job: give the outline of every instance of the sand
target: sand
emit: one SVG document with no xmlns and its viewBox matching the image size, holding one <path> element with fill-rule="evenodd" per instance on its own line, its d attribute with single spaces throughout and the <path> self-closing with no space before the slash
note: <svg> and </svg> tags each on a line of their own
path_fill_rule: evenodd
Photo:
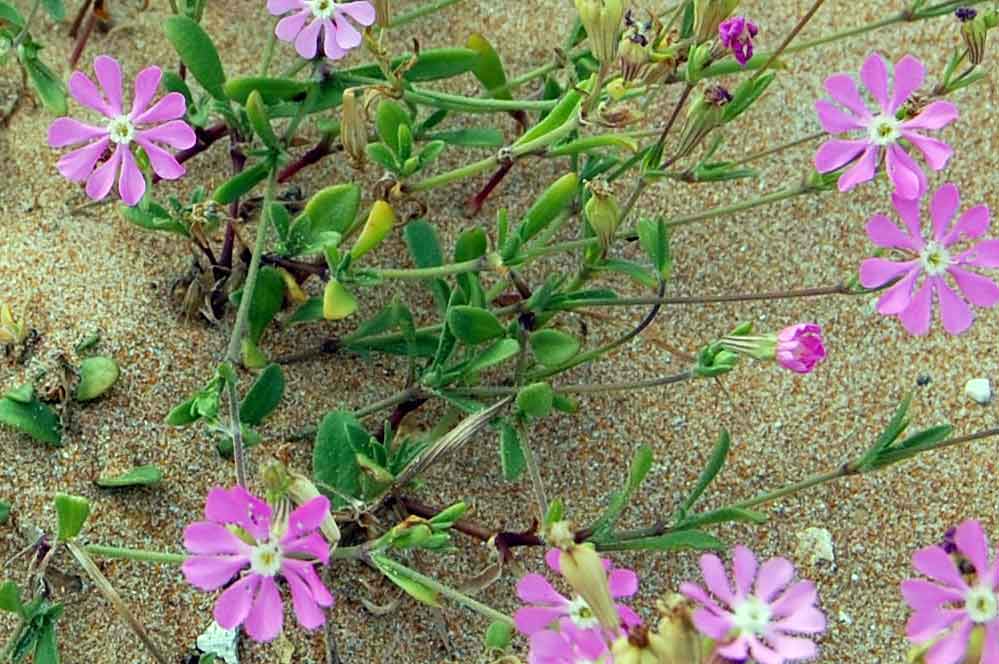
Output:
<svg viewBox="0 0 999 664">
<path fill-rule="evenodd" d="M 224 351 L 227 330 L 179 320 L 167 287 L 188 268 L 189 250 L 172 238 L 145 233 L 123 221 L 109 204 L 73 212 L 87 200 L 54 171 L 58 154 L 45 146 L 46 112 L 27 103 L 0 134 L 0 296 L 26 315 L 43 337 L 28 367 L 0 366 L 2 387 L 15 386 L 41 365 L 97 329 L 101 351 L 117 358 L 123 378 L 107 397 L 76 409 L 63 449 L 48 449 L 6 429 L 0 430 L 0 497 L 13 503 L 18 520 L 53 528 L 52 496 L 61 491 L 88 496 L 95 508 L 85 534 L 90 542 L 180 552 L 182 527 L 198 517 L 208 487 L 233 482 L 232 466 L 219 458 L 203 429 L 171 429 L 162 423 L 167 410 L 204 381 Z M 581 524 L 596 516 L 607 492 L 619 484 L 635 446 L 648 443 L 657 457 L 645 491 L 625 516 L 625 526 L 641 526 L 671 512 L 703 465 L 721 428 L 731 431 L 733 446 L 728 464 L 702 505 L 719 506 L 836 466 L 863 450 L 920 375 L 932 377 L 913 399 L 914 427 L 949 421 L 963 434 L 996 425 L 995 406 L 979 407 L 961 394 L 966 379 L 997 376 L 994 312 L 982 311 L 971 332 L 954 339 L 936 325 L 929 338 L 911 338 L 897 322 L 873 314 L 868 297 L 831 297 L 781 302 L 668 307 L 645 335 L 603 362 L 574 372 L 571 380 L 601 382 L 666 375 L 687 367 L 665 345 L 690 352 L 740 321 L 751 320 L 767 331 L 808 318 L 825 326 L 830 357 L 812 376 L 797 377 L 767 365 L 747 365 L 721 382 L 698 381 L 631 394 L 584 398 L 577 416 L 555 415 L 538 423 L 530 437 L 550 496 L 564 497 L 571 517 Z M 728 543 L 745 543 L 764 555 L 788 555 L 818 586 L 830 628 L 821 641 L 823 662 L 902 662 L 906 648 L 899 582 L 910 575 L 909 552 L 930 543 L 963 517 L 979 518 L 993 534 L 998 527 L 993 442 L 986 439 L 862 478 L 852 478 L 767 505 L 768 526 L 725 526 L 714 531 Z M 706 295 L 832 285 L 848 278 L 872 249 L 862 229 L 871 213 L 889 210 L 888 186 L 883 181 L 846 195 L 810 196 L 679 229 L 674 238 L 675 270 L 669 294 Z M 376 616 L 364 610 L 362 599 L 384 605 L 399 595 L 358 564 L 334 567 L 334 631 L 344 662 L 466 662 L 479 660 L 485 621 L 457 607 L 436 611 L 402 597 L 394 613 Z M 858 37 L 795 56 L 756 110 L 726 130 L 725 157 L 736 157 L 815 132 L 813 107 L 825 75 L 854 70 L 875 47 L 894 60 L 911 51 L 939 73 L 957 36 L 950 18 Z M 416 37 L 424 47 L 458 44 L 475 29 L 490 37 L 515 75 L 546 61 L 572 15 L 568 0 L 465 1 L 398 31 L 399 50 Z M 289 367 L 287 399 L 265 428 L 266 445 L 251 454 L 251 470 L 284 443 L 284 434 L 314 423 L 329 409 L 361 407 L 400 389 L 406 368 L 390 358 L 335 356 Z M 102 560 L 101 567 L 173 662 L 192 650 L 197 635 L 209 624 L 213 596 L 188 587 L 175 567 Z M 492 435 L 481 435 L 456 457 L 434 469 L 416 495 L 432 505 L 466 500 L 481 523 L 513 530 L 529 527 L 533 506 L 529 483 L 502 481 Z M 983 201 L 995 207 L 994 82 L 986 82 L 956 96 L 963 118 L 942 134 L 958 150 L 947 172 L 930 177 L 931 186 L 958 182 L 967 205 Z M 88 581 L 83 592 L 67 593 L 59 633 L 64 662 L 151 662 L 151 658 Z M 673 215 L 738 201 L 796 182 L 810 170 L 814 144 L 785 152 L 765 165 L 758 179 L 721 186 L 670 184 L 651 187 L 640 202 L 642 213 Z M 483 179 L 437 191 L 425 199 L 446 242 L 475 222 L 493 234 L 496 209 L 507 206 L 514 218 L 564 167 L 551 161 L 519 164 L 473 223 L 463 219 L 460 203 Z M 131 1 L 111 4 L 119 27 L 93 38 L 81 62 L 105 52 L 121 57 L 129 76 L 150 63 L 168 65 L 176 60 L 160 29 L 166 2 L 139 13 Z M 262 0 L 211 0 L 205 18 L 231 75 L 254 71 L 270 25 Z M 656 596 L 697 575 L 695 552 L 616 556 L 643 577 L 637 604 L 648 618 Z M 801 39 L 861 24 L 901 9 L 904 3 L 828 0 Z M 456 585 L 490 563 L 489 548 L 460 537 L 456 553 L 440 558 L 422 554 L 409 562 Z M 773 47 L 812 3 L 744 3 L 762 28 L 762 47 Z M 222 145 L 191 162 L 182 183 L 157 185 L 158 197 L 223 181 L 229 159 Z M 157 489 L 113 493 L 95 488 L 93 480 L 145 462 L 160 465 L 167 478 Z M 541 550 L 521 551 L 505 576 L 480 598 L 504 612 L 517 608 L 512 586 L 520 572 L 542 569 Z M 349 323 L 269 332 L 265 348 L 274 355 L 301 349 L 349 328 Z M 814 564 L 795 553 L 798 534 L 810 526 L 830 529 L 836 562 Z M 356 177 L 342 160 L 328 159 L 296 180 L 305 192 Z M 51 62 L 64 63 L 70 47 L 66 27 L 40 19 L 35 30 Z M 643 312 L 621 310 L 587 320 L 592 344 L 632 325 Z M 430 299 L 424 291 L 382 288 L 361 303 L 364 314 L 397 292 L 426 320 Z M 323 637 L 288 629 L 296 662 L 323 662 Z M 0 559 L 7 560 L 24 542 L 10 524 L 0 527 Z M 243 662 L 279 662 L 279 645 L 245 648 Z M 383 265 L 410 265 L 396 237 L 377 254 Z M 442 157 L 441 170 L 487 153 L 453 151 Z M 293 50 L 281 45 L 274 66 L 279 71 L 294 61 Z M 470 77 L 448 85 L 450 91 L 477 94 Z M 310 445 L 295 444 L 293 460 L 305 469 Z M 483 118 L 514 136 L 509 117 Z M 12 88 L 15 69 L 0 70 L 4 94 Z M 526 273 L 536 283 L 557 262 Z M 21 578 L 23 567 L 17 562 L 3 573 Z M 62 556 L 56 566 L 78 573 Z M 0 616 L 0 635 L 13 624 Z"/>
</svg>

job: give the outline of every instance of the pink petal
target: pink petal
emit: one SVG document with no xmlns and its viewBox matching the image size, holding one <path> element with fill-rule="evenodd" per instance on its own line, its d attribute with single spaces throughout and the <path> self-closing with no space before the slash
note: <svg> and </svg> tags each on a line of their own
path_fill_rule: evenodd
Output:
<svg viewBox="0 0 999 664">
<path fill-rule="evenodd" d="M 203 555 L 227 554 L 248 557 L 252 551 L 251 547 L 222 525 L 215 522 L 202 521 L 189 524 L 184 531 L 184 546 L 191 553 Z"/>
<path fill-rule="evenodd" d="M 194 130 L 185 122 L 181 120 L 173 120 L 149 129 L 139 130 L 135 134 L 137 140 L 141 138 L 165 144 L 176 149 L 184 149 L 192 147 L 198 141 Z"/>
<path fill-rule="evenodd" d="M 715 652 L 728 660 L 732 660 L 738 662 L 743 662 L 749 657 L 748 648 L 749 644 L 746 636 L 740 636 L 732 642 L 723 646 L 716 647 Z"/>
<path fill-rule="evenodd" d="M 96 142 L 65 154 L 57 163 L 57 168 L 62 175 L 68 179 L 77 182 L 84 182 L 93 171 L 97 162 L 105 152 L 110 142 L 110 138 L 106 137 Z"/>
<path fill-rule="evenodd" d="M 145 111 L 156 94 L 158 90 L 162 76 L 162 72 L 160 68 L 156 66 L 152 66 L 144 69 L 137 74 L 134 84 L 134 97 L 130 117 L 136 117 Z"/>
<path fill-rule="evenodd" d="M 714 595 L 727 604 L 731 606 L 734 599 L 724 568 L 720 559 L 715 554 L 705 554 L 700 557 L 700 566 L 704 580 L 708 588 Z"/>
<path fill-rule="evenodd" d="M 984 240 L 968 250 L 958 255 L 956 259 L 957 263 L 961 265 L 968 265 L 976 267 L 993 268 L 999 267 L 999 240 Z"/>
<path fill-rule="evenodd" d="M 821 145 L 814 158 L 814 164 L 817 170 L 821 173 L 831 172 L 838 169 L 853 160 L 867 148 L 869 143 L 865 140 L 853 140 L 831 139 Z"/>
<path fill-rule="evenodd" d="M 903 123 L 901 129 L 910 130 L 938 130 L 948 125 L 958 119 L 959 112 L 956 106 L 948 101 L 934 101 L 925 107 L 919 114 Z"/>
<path fill-rule="evenodd" d="M 323 31 L 323 49 L 326 57 L 332 60 L 338 60 L 346 56 L 348 51 L 338 43 L 338 28 L 331 23 L 333 22 L 328 22 Z"/>
<path fill-rule="evenodd" d="M 289 573 L 285 572 L 284 577 L 288 584 L 292 598 L 292 605 L 299 624 L 306 629 L 316 629 L 324 623 L 325 617 L 324 613 L 313 597 L 311 591 L 303 580 L 294 572 Z"/>
<path fill-rule="evenodd" d="M 913 159 L 896 143 L 888 146 L 886 157 L 886 168 L 889 176 L 895 186 L 895 193 L 906 199 L 918 199 L 926 190 L 925 175 Z"/>
<path fill-rule="evenodd" d="M 547 630 L 562 617 L 567 613 L 554 608 L 535 606 L 528 606 L 517 610 L 514 615 L 514 621 L 518 631 L 526 635 L 530 635 L 540 631 Z"/>
<path fill-rule="evenodd" d="M 620 604 L 615 604 L 621 623 L 627 627 L 634 627 L 642 624 L 642 619 L 636 612 L 626 605 Z"/>
<path fill-rule="evenodd" d="M 922 643 L 934 637 L 942 631 L 950 626 L 965 615 L 964 610 L 950 609 L 933 609 L 924 611 L 917 611 L 912 614 L 907 622 L 906 629 L 907 638 L 916 643 Z"/>
<path fill-rule="evenodd" d="M 362 25 L 369 26 L 374 23 L 376 16 L 376 12 L 373 5 L 367 1 L 356 1 L 352 2 L 346 2 L 338 3 L 337 10 L 343 12 Z"/>
<path fill-rule="evenodd" d="M 182 566 L 182 572 L 186 580 L 192 585 L 203 590 L 212 591 L 224 585 L 251 562 L 247 556 L 191 556 L 186 559 Z"/>
<path fill-rule="evenodd" d="M 545 555 L 545 561 L 548 567 L 555 572 L 560 573 L 560 566 L 561 550 L 557 548 L 552 548 L 547 551 Z"/>
<path fill-rule="evenodd" d="M 777 557 L 769 560 L 762 565 L 756 582 L 755 595 L 765 602 L 773 601 L 774 596 L 790 582 L 794 574 L 794 567 L 787 559 Z"/>
<path fill-rule="evenodd" d="M 863 128 L 863 126 L 853 117 L 844 112 L 838 107 L 828 100 L 823 99 L 817 101 L 815 106 L 821 126 L 825 131 L 833 134 L 846 132 Z"/>
<path fill-rule="evenodd" d="M 956 664 L 961 661 L 967 649 L 971 630 L 973 625 L 970 621 L 966 621 L 936 642 L 925 655 L 926 662 L 934 664 Z"/>
<path fill-rule="evenodd" d="M 217 601 L 213 613 L 216 622 L 225 629 L 235 629 L 246 620 L 253 604 L 253 600 L 262 578 L 259 574 L 249 574 L 235 583 L 224 591 Z"/>
<path fill-rule="evenodd" d="M 319 561 L 324 565 L 329 564 L 329 545 L 326 539 L 318 532 L 313 532 L 306 536 L 285 542 L 282 538 L 282 550 L 286 553 L 292 553 L 303 554 L 308 557 Z"/>
<path fill-rule="evenodd" d="M 285 559 L 282 564 L 282 574 L 286 575 L 290 573 L 295 574 L 305 582 L 313 598 L 320 607 L 331 607 L 334 603 L 334 598 L 330 592 L 323 583 L 318 574 L 314 566 L 308 562 L 294 559 Z"/>
<path fill-rule="evenodd" d="M 318 40 L 323 21 L 315 19 L 301 30 L 297 36 L 294 43 L 296 50 L 301 57 L 310 60 L 315 57 L 318 47 Z"/>
<path fill-rule="evenodd" d="M 716 640 L 722 640 L 732 629 L 734 625 L 730 620 L 715 614 L 703 608 L 698 608 L 693 612 L 692 619 L 695 626 L 702 634 Z"/>
<path fill-rule="evenodd" d="M 119 179 L 119 192 L 124 203 L 130 207 L 138 204 L 144 195 L 146 184 L 145 179 L 137 164 L 134 156 L 129 148 L 123 146 L 119 149 L 122 154 L 122 166 Z"/>
<path fill-rule="evenodd" d="M 118 145 L 115 150 L 110 159 L 92 173 L 87 180 L 85 190 L 88 196 L 94 200 L 101 200 L 107 196 L 114 184 L 122 159 L 123 153 L 128 151 L 128 148 Z"/>
<path fill-rule="evenodd" d="M 814 658 L 817 654 L 817 647 L 815 643 L 809 639 L 785 636 L 778 636 L 772 639 L 772 644 L 775 650 L 779 653 L 781 657 L 791 660 L 798 660 Z"/>
<path fill-rule="evenodd" d="M 115 115 L 122 115 L 122 72 L 119 64 L 115 59 L 105 55 L 99 55 L 94 62 L 94 68 L 97 79 L 104 91 L 110 106 Z"/>
<path fill-rule="evenodd" d="M 160 147 L 143 138 L 136 137 L 136 143 L 141 146 L 146 153 L 154 172 L 160 177 L 167 180 L 174 180 L 180 178 L 186 173 L 186 169 L 168 152 Z"/>
<path fill-rule="evenodd" d="M 288 16 L 279 21 L 275 29 L 275 34 L 281 41 L 292 42 L 301 31 L 310 15 L 308 10 L 304 10 Z"/>
<path fill-rule="evenodd" d="M 973 239 L 981 236 L 987 231 L 990 224 L 990 209 L 985 205 L 978 205 L 964 212 L 950 232 L 943 240 L 944 247 L 965 239 Z"/>
<path fill-rule="evenodd" d="M 825 615 L 818 609 L 814 607 L 807 607 L 797 611 L 790 615 L 776 622 L 774 626 L 783 631 L 788 631 L 800 633 L 818 633 L 824 631 L 826 627 L 826 622 Z"/>
<path fill-rule="evenodd" d="M 906 130 L 902 130 L 901 136 L 914 145 L 920 152 L 923 156 L 927 164 L 934 170 L 938 171 L 943 169 L 953 155 L 954 151 L 948 144 L 941 140 L 935 138 L 924 136 L 913 131 Z"/>
<path fill-rule="evenodd" d="M 908 605 L 917 612 L 934 610 L 942 605 L 954 602 L 960 602 L 963 598 L 963 593 L 955 589 L 941 586 L 921 578 L 904 580 L 900 586 L 903 597 Z"/>
<path fill-rule="evenodd" d="M 911 237 L 918 242 L 920 251 L 925 246 L 922 239 L 921 222 L 921 202 L 917 199 L 906 199 L 901 197 L 896 194 L 892 194 L 892 201 L 893 205 L 899 214 L 908 230 Z"/>
<path fill-rule="evenodd" d="M 753 636 L 748 639 L 750 653 L 756 664 L 785 664 L 784 658 L 774 650 L 768 647 Z"/>
<path fill-rule="evenodd" d="M 773 618 L 781 618 L 788 617 L 814 604 L 817 597 L 817 591 L 814 583 L 810 581 L 799 581 L 786 590 L 771 606 Z"/>
<path fill-rule="evenodd" d="M 557 606 L 568 604 L 568 600 L 557 591 L 548 581 L 545 577 L 539 574 L 528 574 L 517 583 L 516 590 L 517 595 L 521 600 L 531 603 Z"/>
<path fill-rule="evenodd" d="M 942 242 L 946 235 L 950 223 L 960 206 L 960 195 L 956 186 L 951 183 L 946 183 L 937 190 L 932 199 L 930 207 L 934 230 L 934 239 L 938 242 Z"/>
<path fill-rule="evenodd" d="M 272 15 L 276 16 L 298 9 L 306 10 L 307 8 L 305 4 L 300 0 L 268 0 L 267 6 L 268 12 Z"/>
<path fill-rule="evenodd" d="M 51 124 L 48 131 L 48 143 L 50 147 L 57 148 L 84 143 L 108 135 L 108 130 L 104 127 L 99 127 L 83 123 L 68 117 L 59 117 Z"/>
<path fill-rule="evenodd" d="M 351 22 L 346 20 L 338 14 L 340 12 L 334 12 L 337 17 L 336 32 L 337 44 L 344 49 L 350 49 L 359 45 L 362 41 L 362 37 L 359 31 L 355 28 Z"/>
<path fill-rule="evenodd" d="M 318 496 L 293 510 L 289 516 L 289 529 L 286 538 L 302 536 L 318 529 L 330 512 L 330 500 L 324 496 Z"/>
<path fill-rule="evenodd" d="M 186 111 L 186 101 L 183 95 L 178 92 L 170 92 L 150 108 L 132 119 L 132 122 L 137 125 L 150 124 L 156 124 L 165 122 L 183 117 Z"/>
<path fill-rule="evenodd" d="M 728 615 L 704 589 L 697 585 L 689 582 L 683 582 L 680 587 L 680 593 L 692 600 L 701 604 L 708 609 L 719 615 Z"/>
<path fill-rule="evenodd" d="M 205 513 L 206 519 L 224 524 L 236 524 L 244 528 L 258 541 L 265 541 L 269 534 L 271 511 L 270 507 L 263 501 L 257 498 L 241 487 L 237 486 L 229 490 L 216 487 L 210 490 L 206 500 Z"/>
<path fill-rule="evenodd" d="M 939 298 L 941 317 L 945 330 L 955 336 L 963 333 L 971 326 L 974 320 L 974 314 L 966 302 L 962 299 L 939 277 L 931 278 Z"/>
<path fill-rule="evenodd" d="M 837 74 L 827 78 L 824 86 L 833 99 L 852 111 L 860 120 L 870 120 L 871 115 L 852 77 L 846 74 Z"/>
<path fill-rule="evenodd" d="M 115 117 L 115 113 L 91 79 L 81 72 L 75 71 L 70 77 L 68 83 L 68 89 L 71 95 L 77 102 L 110 118 Z"/>
<path fill-rule="evenodd" d="M 849 191 L 859 184 L 872 180 L 876 173 L 877 164 L 880 153 L 880 147 L 870 144 L 856 164 L 841 175 L 838 181 L 838 187 L 840 191 L 845 192 Z"/>
<path fill-rule="evenodd" d="M 883 113 L 890 114 L 890 103 L 888 91 L 888 75 L 885 61 L 879 53 L 873 52 L 865 61 L 861 68 L 860 73 L 862 82 L 880 106 Z"/>
<path fill-rule="evenodd" d="M 869 221 L 866 227 L 867 234 L 872 242 L 876 245 L 883 248 L 891 248 L 908 249 L 918 253 L 923 247 L 923 243 L 914 239 L 902 230 L 886 216 L 882 214 L 875 214 Z"/>
<path fill-rule="evenodd" d="M 945 585 L 967 592 L 968 588 L 953 560 L 940 546 L 932 545 L 918 550 L 912 554 L 912 562 L 915 569 L 928 577 Z"/>
<path fill-rule="evenodd" d="M 908 307 L 911 301 L 915 282 L 921 271 L 915 267 L 910 267 L 904 274 L 902 279 L 883 293 L 879 299 L 877 305 L 878 312 L 884 315 L 893 315 L 899 313 Z M 873 285 L 864 287 L 873 288 L 883 285 L 885 281 L 878 282 L 875 277 L 888 276 L 891 263 L 882 259 L 869 259 L 862 262 L 860 275 L 862 284 L 869 283 Z M 896 266 L 903 266 L 907 263 L 895 263 Z M 877 270 L 885 270 L 884 274 L 878 273 Z M 896 272 L 895 277 L 902 272 Z"/>
<path fill-rule="evenodd" d="M 914 336 L 922 336 L 929 332 L 931 320 L 931 310 L 933 287 L 928 279 L 910 300 L 909 306 L 899 313 L 898 317 L 907 331 Z"/>
<path fill-rule="evenodd" d="M 638 578 L 636 573 L 629 569 L 617 568 L 610 571 L 608 578 L 609 589 L 612 598 L 630 597 L 636 593 L 638 589 Z"/>
<path fill-rule="evenodd" d="M 247 634 L 255 641 L 269 641 L 274 639 L 281 631 L 283 623 L 283 607 L 280 595 L 273 577 L 262 577 L 259 591 L 250 612 L 243 624 Z"/>
<path fill-rule="evenodd" d="M 755 556 L 747 547 L 740 545 L 734 546 L 733 557 L 733 574 L 737 596 L 741 597 L 745 597 L 750 594 L 753 582 L 755 580 L 758 564 Z"/>
<path fill-rule="evenodd" d="M 894 92 L 891 103 L 887 111 L 890 114 L 894 115 L 908 99 L 924 82 L 926 73 L 925 66 L 917 59 L 910 55 L 905 55 L 894 67 Z"/>
<path fill-rule="evenodd" d="M 986 277 L 952 266 L 948 270 L 962 293 L 971 303 L 978 307 L 991 308 L 999 301 L 999 286 Z"/>
<path fill-rule="evenodd" d="M 999 664 L 999 621 L 993 621 L 985 625 L 985 630 L 986 634 L 980 664 Z"/>
</svg>

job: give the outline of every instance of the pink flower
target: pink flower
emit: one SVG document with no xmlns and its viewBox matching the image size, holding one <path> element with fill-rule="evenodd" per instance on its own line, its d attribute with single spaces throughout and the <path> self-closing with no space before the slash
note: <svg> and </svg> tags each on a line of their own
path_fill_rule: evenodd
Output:
<svg viewBox="0 0 999 664">
<path fill-rule="evenodd" d="M 804 323 L 788 327 L 781 331 L 777 336 L 776 359 L 779 365 L 798 374 L 809 374 L 827 355 L 823 343 L 820 326 L 814 323 Z"/>
<path fill-rule="evenodd" d="M 68 85 L 70 93 L 78 103 L 100 113 L 109 120 L 105 126 L 93 126 L 65 116 L 56 119 L 49 128 L 48 142 L 51 147 L 57 148 L 86 143 L 83 147 L 68 153 L 59 160 L 57 167 L 62 175 L 72 181 L 86 182 L 85 190 L 90 199 L 101 200 L 107 196 L 117 177 L 119 194 L 126 205 L 135 206 L 145 193 L 146 182 L 132 152 L 133 142 L 144 151 L 155 173 L 164 179 L 177 179 L 184 175 L 185 169 L 161 144 L 180 149 L 191 147 L 196 141 L 195 133 L 189 125 L 181 120 L 186 110 L 186 101 L 180 93 L 169 93 L 150 107 L 160 83 L 162 71 L 154 66 L 142 70 L 135 79 L 133 104 L 129 112 L 124 112 L 122 92 L 122 72 L 118 62 L 107 55 L 100 55 L 93 61 L 96 76 L 103 92 L 81 71 L 71 74 Z M 113 145 L 113 153 L 102 166 L 96 165 Z"/>
<path fill-rule="evenodd" d="M 809 639 L 790 636 L 789 633 L 817 634 L 825 630 L 825 616 L 815 605 L 817 594 L 815 586 L 811 581 L 800 581 L 787 587 L 794 575 L 794 566 L 784 558 L 772 558 L 759 568 L 755 556 L 747 547 L 735 546 L 733 553 L 734 592 L 730 585 L 721 561 L 716 555 L 706 554 L 701 557 L 700 566 L 711 596 L 697 584 L 683 583 L 680 592 L 700 605 L 693 615 L 694 624 L 701 633 L 721 644 L 715 652 L 727 659 L 741 661 L 751 658 L 760 664 L 776 664 L 815 657 L 817 650 L 815 643 Z"/>
<path fill-rule="evenodd" d="M 561 594 L 541 574 L 528 574 L 519 581 L 516 588 L 519 599 L 532 604 L 515 612 L 514 618 L 517 629 L 525 635 L 530 635 L 547 630 L 564 630 L 570 625 L 601 637 L 603 631 L 597 618 L 584 599 L 578 596 L 571 600 Z M 611 597 L 615 599 L 634 596 L 638 588 L 638 577 L 632 570 L 613 567 L 609 560 L 604 560 L 603 564 L 608 573 L 608 585 Z M 616 604 L 622 624 L 629 627 L 641 624 L 641 619 L 633 610 L 623 604 Z M 558 549 L 552 549 L 546 555 L 546 562 L 553 571 L 560 572 L 559 559 L 562 552 Z"/>
<path fill-rule="evenodd" d="M 758 35 L 758 28 L 756 24 L 742 16 L 735 16 L 722 22 L 719 26 L 719 37 L 723 45 L 732 51 L 736 60 L 744 67 L 753 55 L 753 44 L 752 39 Z"/>
<path fill-rule="evenodd" d="M 984 628 L 984 640 L 982 644 L 981 664 L 988 664 L 999 660 L 999 560 L 989 561 L 989 543 L 980 523 L 968 519 L 957 527 L 953 537 L 957 550 L 971 566 L 965 574 L 942 546 L 934 545 L 916 551 L 912 558 L 913 566 L 934 581 L 915 578 L 906 580 L 901 585 L 902 594 L 914 612 L 907 624 L 907 638 L 918 644 L 932 644 L 924 656 L 926 664 L 951 664 L 980 661 L 978 657 L 965 659 L 973 629 Z"/>
<path fill-rule="evenodd" d="M 561 631 L 541 630 L 530 635 L 529 642 L 528 664 L 579 664 L 604 663 L 608 664 L 612 661 L 608 646 L 599 631 L 580 628 L 570 621 L 562 626 Z"/>
<path fill-rule="evenodd" d="M 368 26 L 375 22 L 376 11 L 369 1 L 340 2 L 333 0 L 268 0 L 267 9 L 273 16 L 294 12 L 279 21 L 275 30 L 276 36 L 283 41 L 294 42 L 296 50 L 301 57 L 308 59 L 316 57 L 321 36 L 325 57 L 335 60 L 343 58 L 349 50 L 361 44 L 362 34 L 347 20 L 348 16 L 361 25 Z"/>
<path fill-rule="evenodd" d="M 330 510 L 327 497 L 320 496 L 291 511 L 286 526 L 271 523 L 271 507 L 239 486 L 227 491 L 218 487 L 212 489 L 207 496 L 205 511 L 206 520 L 189 525 L 184 532 L 185 547 L 191 554 L 181 568 L 189 583 L 203 590 L 211 591 L 222 587 L 248 567 L 250 571 L 226 589 L 215 604 L 214 618 L 225 629 L 233 629 L 242 624 L 250 638 L 259 641 L 273 640 L 282 630 L 284 609 L 276 581 L 283 579 L 290 589 L 294 610 L 299 623 L 307 629 L 316 629 L 324 623 L 323 607 L 331 607 L 334 601 L 313 567 L 315 559 L 324 565 L 329 563 L 329 545 L 316 530 Z"/>
<path fill-rule="evenodd" d="M 946 101 L 933 101 L 912 119 L 899 120 L 897 114 L 903 105 L 924 82 L 926 72 L 921 62 L 912 56 L 906 55 L 895 65 L 893 93 L 889 92 L 887 65 L 880 54 L 872 53 L 861 68 L 860 75 L 862 82 L 879 107 L 877 115 L 871 114 L 852 77 L 846 74 L 836 74 L 826 79 L 825 86 L 833 101 L 825 99 L 816 102 L 816 109 L 823 129 L 831 134 L 849 134 L 849 138 L 828 140 L 819 148 L 814 160 L 817 170 L 822 173 L 834 171 L 857 160 L 839 179 L 839 191 L 849 191 L 859 184 L 873 179 L 883 158 L 889 176 L 895 187 L 895 194 L 906 199 L 918 199 L 926 190 L 926 177 L 922 169 L 902 145 L 903 140 L 920 151 L 928 165 L 935 171 L 943 169 L 953 153 L 952 148 L 943 141 L 923 135 L 916 130 L 939 130 L 958 118 L 956 105 Z"/>
<path fill-rule="evenodd" d="M 947 283 L 944 276 L 949 274 L 965 298 L 978 307 L 993 307 L 999 300 L 999 285 L 965 267 L 992 268 L 999 267 L 999 240 L 985 240 L 966 250 L 955 253 L 949 248 L 963 240 L 981 237 L 991 224 L 988 206 L 980 205 L 965 211 L 952 227 L 951 221 L 960 206 L 960 195 L 956 186 L 948 183 L 942 186 L 931 199 L 930 210 L 933 225 L 931 241 L 924 241 L 920 226 L 920 202 L 893 197 L 893 202 L 907 229 L 902 231 L 884 215 L 878 214 L 871 218 L 867 226 L 867 232 L 872 242 L 882 248 L 900 250 L 908 260 L 895 262 L 880 258 L 869 258 L 860 265 L 860 283 L 867 288 L 878 288 L 898 278 L 898 283 L 886 290 L 877 303 L 878 312 L 887 315 L 897 315 L 910 334 L 923 335 L 929 332 L 934 294 L 939 298 L 941 317 L 945 328 L 950 334 L 959 335 L 970 327 L 974 319 L 972 310 Z M 921 274 L 926 274 L 922 286 L 916 289 L 916 281 Z"/>
</svg>

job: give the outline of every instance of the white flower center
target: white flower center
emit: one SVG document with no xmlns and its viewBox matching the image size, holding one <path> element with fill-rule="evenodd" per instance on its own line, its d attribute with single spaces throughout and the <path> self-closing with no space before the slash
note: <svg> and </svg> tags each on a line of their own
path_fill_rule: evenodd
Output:
<svg viewBox="0 0 999 664">
<path fill-rule="evenodd" d="M 732 621 L 735 627 L 741 632 L 762 636 L 766 631 L 771 619 L 771 611 L 769 606 L 757 598 L 752 596 L 747 598 L 734 608 Z"/>
<path fill-rule="evenodd" d="M 869 137 L 872 142 L 878 145 L 887 145 L 895 143 L 900 136 L 900 131 L 901 121 L 893 116 L 885 115 L 880 115 L 873 118 L 868 126 Z"/>
<path fill-rule="evenodd" d="M 590 607 L 582 597 L 578 596 L 570 602 L 568 609 L 570 618 L 575 625 L 582 629 L 591 629 L 599 626 L 599 622 Z"/>
<path fill-rule="evenodd" d="M 334 11 L 336 4 L 333 0 L 305 0 L 305 4 L 309 7 L 313 15 L 319 19 L 327 19 L 333 17 Z"/>
<path fill-rule="evenodd" d="M 254 547 L 251 556 L 251 570 L 255 573 L 265 576 L 273 577 L 280 571 L 282 560 L 281 550 L 275 542 L 267 542 Z"/>
<path fill-rule="evenodd" d="M 128 144 L 134 139 L 135 129 L 128 116 L 122 115 L 111 120 L 107 126 L 109 136 L 111 141 L 118 144 Z"/>
<path fill-rule="evenodd" d="M 932 241 L 927 243 L 920 255 L 921 263 L 926 273 L 931 276 L 936 276 L 945 272 L 951 264 L 952 260 L 948 251 L 938 243 Z"/>
<path fill-rule="evenodd" d="M 977 586 L 969 591 L 965 597 L 965 607 L 967 614 L 971 620 L 977 623 L 987 623 L 999 616 L 999 600 L 994 592 L 987 586 Z"/>
</svg>

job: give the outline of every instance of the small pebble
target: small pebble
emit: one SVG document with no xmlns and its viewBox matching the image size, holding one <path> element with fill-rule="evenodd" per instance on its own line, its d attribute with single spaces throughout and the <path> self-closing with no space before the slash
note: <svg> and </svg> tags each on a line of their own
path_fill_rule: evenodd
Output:
<svg viewBox="0 0 999 664">
<path fill-rule="evenodd" d="M 797 534 L 798 545 L 796 551 L 796 558 L 807 560 L 812 566 L 821 561 L 834 562 L 835 558 L 832 537 L 830 531 L 824 528 L 810 527 Z"/>
<path fill-rule="evenodd" d="M 979 404 L 986 405 L 990 403 L 992 399 L 992 393 L 990 381 L 985 378 L 976 378 L 968 381 L 965 386 L 964 390 L 966 395 Z"/>
</svg>

